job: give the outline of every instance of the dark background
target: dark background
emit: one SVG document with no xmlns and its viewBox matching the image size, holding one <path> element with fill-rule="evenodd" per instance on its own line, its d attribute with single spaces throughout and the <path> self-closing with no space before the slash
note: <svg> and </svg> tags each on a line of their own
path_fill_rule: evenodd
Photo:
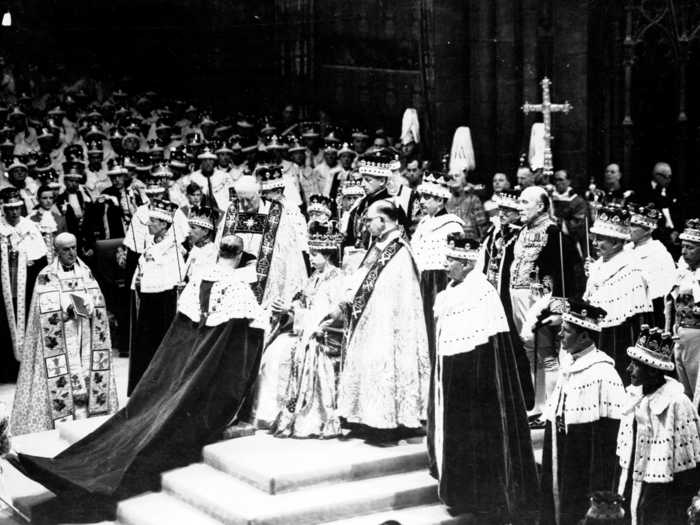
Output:
<svg viewBox="0 0 700 525">
<path fill-rule="evenodd" d="M 539 118 L 519 111 L 524 101 L 540 102 L 539 82 L 544 75 L 551 77 L 553 102 L 567 100 L 575 107 L 570 114 L 553 116 L 555 168 L 567 168 L 581 187 L 593 176 L 600 176 L 607 162 L 623 163 L 625 180 L 631 184 L 647 178 L 655 161 L 668 160 L 674 169 L 675 183 L 685 189 L 695 184 L 700 137 L 697 96 L 700 66 L 697 39 L 689 41 L 686 55 L 678 51 L 678 20 L 648 28 L 635 44 L 631 83 L 624 83 L 626 17 L 625 2 L 596 0 L 359 0 L 352 2 L 336 0 L 26 0 L 1 3 L 13 13 L 14 27 L 1 31 L 0 40 L 5 55 L 16 61 L 30 61 L 45 69 L 64 63 L 69 76 L 88 69 L 114 85 L 126 82 L 134 89 L 147 88 L 188 97 L 219 110 L 242 110 L 276 114 L 287 101 L 298 103 L 306 117 L 316 118 L 320 109 L 335 123 L 385 129 L 398 136 L 403 109 L 410 106 L 419 108 L 425 153 L 435 159 L 448 150 L 455 127 L 466 124 L 471 127 L 477 161 L 476 178 L 485 178 L 497 170 L 514 176 L 519 154 L 527 149 L 530 125 Z M 687 33 L 700 23 L 700 2 L 675 0 Z M 625 94 L 629 92 L 632 120 L 623 127 Z M 680 118 L 679 105 L 683 89 L 688 102 L 684 116 Z M 638 33 L 645 21 L 635 10 L 633 25 Z M 652 10 L 670 2 L 646 1 Z M 680 63 L 686 59 L 686 79 L 682 82 Z M 624 156 L 625 139 L 631 155 Z"/>
</svg>

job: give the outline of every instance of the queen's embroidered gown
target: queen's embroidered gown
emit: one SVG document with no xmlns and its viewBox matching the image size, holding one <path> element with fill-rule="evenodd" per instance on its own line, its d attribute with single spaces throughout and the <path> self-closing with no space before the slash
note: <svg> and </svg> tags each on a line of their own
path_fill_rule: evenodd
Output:
<svg viewBox="0 0 700 525">
<path fill-rule="evenodd" d="M 263 355 L 258 383 L 255 407 L 255 423 L 262 428 L 270 428 L 279 433 L 301 437 L 321 436 L 326 438 L 326 419 L 337 419 L 334 412 L 335 400 L 335 375 L 333 364 L 326 354 L 317 355 L 321 350 L 312 336 L 323 319 L 336 304 L 342 289 L 342 273 L 336 266 L 330 266 L 320 274 L 314 273 L 307 282 L 303 290 L 296 294 L 293 302 L 294 316 L 283 316 L 278 322 L 280 327 L 278 335 L 273 334 Z M 289 413 L 280 424 L 274 424 L 283 409 L 291 408 L 290 413 L 299 399 L 306 415 L 296 414 L 296 422 L 289 420 Z M 310 397 L 316 397 L 314 403 L 322 403 L 313 410 L 315 415 L 311 417 Z M 327 431 L 333 436 L 339 430 L 330 430 L 337 425 L 331 422 Z M 312 391 L 319 388 L 323 390 L 323 394 Z"/>
</svg>

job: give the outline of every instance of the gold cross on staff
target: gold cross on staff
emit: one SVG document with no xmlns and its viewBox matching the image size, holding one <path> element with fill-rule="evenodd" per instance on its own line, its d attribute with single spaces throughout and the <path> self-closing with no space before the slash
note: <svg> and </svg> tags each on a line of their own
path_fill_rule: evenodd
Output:
<svg viewBox="0 0 700 525">
<path fill-rule="evenodd" d="M 558 112 L 568 113 L 573 107 L 566 101 L 562 104 L 552 104 L 550 98 L 550 88 L 551 82 L 548 77 L 544 77 L 540 84 L 542 87 L 542 104 L 531 104 L 526 101 L 521 110 L 526 114 L 533 112 L 540 112 L 543 114 L 544 132 L 544 166 L 543 173 L 545 177 L 551 177 L 553 174 L 553 168 L 551 146 L 551 113 Z"/>
</svg>

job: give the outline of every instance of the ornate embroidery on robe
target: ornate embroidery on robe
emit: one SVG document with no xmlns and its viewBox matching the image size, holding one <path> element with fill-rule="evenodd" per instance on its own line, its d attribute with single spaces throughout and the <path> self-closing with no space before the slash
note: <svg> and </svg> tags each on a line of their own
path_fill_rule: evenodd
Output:
<svg viewBox="0 0 700 525">
<path fill-rule="evenodd" d="M 365 309 L 374 289 L 376 281 L 381 273 L 403 245 L 403 242 L 399 237 L 390 242 L 384 249 L 365 276 L 353 300 L 349 317 L 348 329 L 346 331 L 346 336 L 349 340 L 353 333 L 355 328 Z"/>
<path fill-rule="evenodd" d="M 12 342 L 15 355 L 19 356 L 23 345 L 26 322 L 25 302 L 27 271 L 27 257 L 25 252 L 12 250 L 9 246 L 10 242 L 8 236 L 0 236 L 0 277 L 2 286 L 3 300 Z M 13 290 L 16 290 L 16 313 L 13 301 Z"/>
<path fill-rule="evenodd" d="M 238 212 L 238 203 L 234 200 L 228 208 L 224 221 L 223 236 L 235 234 L 255 234 L 263 236 L 257 255 L 256 271 L 258 276 L 257 281 L 252 285 L 253 291 L 258 301 L 262 301 L 269 274 L 270 266 L 277 233 L 281 218 L 283 207 L 279 202 L 271 202 L 268 214 Z"/>
<path fill-rule="evenodd" d="M 107 312 L 101 291 L 93 278 L 60 278 L 54 274 L 39 275 L 37 282 L 41 336 L 40 341 L 46 368 L 49 403 L 53 423 L 74 419 L 76 415 L 76 405 L 87 404 L 87 416 L 109 413 L 109 390 L 111 379 L 111 350 Z M 72 290 L 82 291 L 91 297 L 95 308 L 93 318 L 88 320 L 78 316 L 77 341 L 69 341 L 66 332 L 60 293 L 66 293 Z M 87 378 L 71 372 L 68 353 L 68 343 L 78 344 L 78 356 L 85 352 L 90 352 L 90 368 Z M 83 333 L 84 326 L 88 328 L 88 333 Z"/>
</svg>

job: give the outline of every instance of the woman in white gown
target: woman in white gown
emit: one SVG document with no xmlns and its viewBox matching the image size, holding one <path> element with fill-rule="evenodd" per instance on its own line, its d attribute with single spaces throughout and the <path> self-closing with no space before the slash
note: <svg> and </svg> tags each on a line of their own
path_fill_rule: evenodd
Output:
<svg viewBox="0 0 700 525">
<path fill-rule="evenodd" d="M 273 331 L 262 358 L 255 405 L 255 423 L 260 428 L 268 428 L 277 434 L 299 437 L 333 437 L 341 431 L 335 410 L 336 370 L 340 352 L 340 337 L 317 331 L 320 323 L 334 307 L 342 290 L 343 276 L 337 265 L 341 238 L 334 223 L 311 223 L 309 234 L 310 263 L 315 270 L 302 290 L 296 294 L 291 303 L 278 300 L 273 303 Z"/>
</svg>

